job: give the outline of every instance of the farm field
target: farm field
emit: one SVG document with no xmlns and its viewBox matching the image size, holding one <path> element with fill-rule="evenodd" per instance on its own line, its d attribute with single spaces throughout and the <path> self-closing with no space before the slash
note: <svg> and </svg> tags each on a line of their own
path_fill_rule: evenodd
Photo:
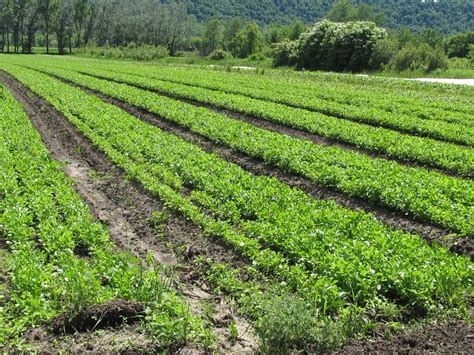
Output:
<svg viewBox="0 0 474 355">
<path fill-rule="evenodd" d="M 474 200 L 474 88 L 349 75 L 277 71 L 237 72 L 201 67 L 158 65 L 64 57 L 4 55 L 0 59 L 0 344 L 7 350 L 66 351 L 187 351 L 227 353 L 314 353 L 368 351 L 417 351 L 468 352 L 472 347 Z"/>
</svg>

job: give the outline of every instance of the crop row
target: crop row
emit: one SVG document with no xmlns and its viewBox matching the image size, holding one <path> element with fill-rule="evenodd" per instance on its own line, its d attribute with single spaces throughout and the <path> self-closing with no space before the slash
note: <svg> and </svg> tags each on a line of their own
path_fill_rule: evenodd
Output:
<svg viewBox="0 0 474 355">
<path fill-rule="evenodd" d="M 230 163 L 156 127 L 146 124 L 116 107 L 41 73 L 9 65 L 3 67 L 60 111 L 117 164 L 146 188 L 160 196 L 169 206 L 178 210 L 203 229 L 205 233 L 222 237 L 252 261 L 254 267 L 272 273 L 317 303 L 327 312 L 337 312 L 348 302 L 363 305 L 382 299 L 409 307 L 415 306 L 430 310 L 440 304 L 462 306 L 473 275 L 471 263 L 467 258 L 456 256 L 438 246 L 429 246 L 419 237 L 391 229 L 377 221 L 369 214 L 347 210 L 330 201 L 315 200 L 302 192 L 265 176 L 255 176 Z M 190 196 L 183 194 L 185 187 L 191 191 Z M 169 110 L 183 111 L 172 105 Z"/>
<path fill-rule="evenodd" d="M 272 71 L 265 74 L 275 80 L 295 82 L 310 86 L 322 83 L 334 88 L 339 88 L 343 93 L 346 89 L 353 90 L 360 90 L 362 97 L 367 93 L 370 97 L 383 98 L 389 96 L 393 102 L 403 105 L 414 105 L 422 107 L 425 109 L 431 106 L 435 112 L 445 112 L 460 113 L 461 118 L 473 119 L 474 111 L 471 104 L 471 98 L 474 91 L 472 87 L 461 85 L 451 85 L 435 83 L 422 83 L 417 81 L 392 78 L 383 78 L 379 77 L 350 75 L 333 73 L 313 72 L 292 72 Z"/>
<path fill-rule="evenodd" d="M 426 138 L 414 137 L 390 130 L 363 125 L 353 122 L 331 118 L 321 114 L 301 110 L 259 100 L 251 99 L 238 95 L 229 94 L 197 88 L 125 74 L 115 73 L 94 69 L 81 70 L 83 72 L 103 78 L 110 79 L 169 94 L 177 97 L 190 99 L 210 104 L 235 111 L 253 115 L 269 121 L 288 126 L 321 136 L 365 149 L 369 152 L 380 153 L 402 160 L 414 162 L 448 171 L 463 176 L 474 176 L 474 154 L 471 148 L 459 146 Z M 54 72 L 54 68 L 41 66 L 40 70 Z"/>
<path fill-rule="evenodd" d="M 369 77 L 331 73 L 303 73 L 284 71 L 269 71 L 260 76 L 243 72 L 225 74 L 224 81 L 231 77 L 236 82 L 249 80 L 238 78 L 253 76 L 256 83 L 260 83 L 259 76 L 263 80 L 268 80 L 282 87 L 299 87 L 307 93 L 332 101 L 361 105 L 368 102 L 373 103 L 379 108 L 388 112 L 397 111 L 427 119 L 444 120 L 448 122 L 468 122 L 474 118 L 474 112 L 470 103 L 473 92 L 472 88 L 455 85 L 436 85 L 398 79 Z M 149 69 L 161 72 L 182 72 L 188 69 L 194 72 L 197 68 L 175 67 L 149 67 Z M 205 72 L 212 76 L 210 69 L 202 69 L 201 73 Z M 115 67 L 120 68 L 120 64 L 114 63 Z M 328 95 L 325 90 L 335 95 Z"/>
<path fill-rule="evenodd" d="M 472 209 L 474 202 L 474 183 L 470 180 L 462 180 L 420 168 L 407 167 L 382 159 L 374 159 L 361 154 L 334 147 L 328 147 L 258 128 L 252 125 L 203 108 L 168 98 L 130 86 L 107 81 L 77 73 L 55 69 L 55 73 L 78 84 L 88 87 L 152 112 L 208 138 L 251 156 L 264 160 L 283 169 L 303 176 L 319 184 L 371 202 L 397 210 L 421 220 L 425 220 L 463 234 L 474 235 L 474 217 Z"/>
<path fill-rule="evenodd" d="M 284 86 L 280 89 L 277 83 L 270 81 L 265 85 L 252 77 L 242 76 L 247 79 L 246 84 L 230 81 L 225 84 L 217 84 L 211 91 L 219 90 L 224 93 L 235 94 L 248 98 L 279 103 L 287 106 L 299 108 L 305 111 L 311 112 L 315 111 L 331 117 L 337 117 L 357 122 L 384 127 L 402 132 L 465 145 L 472 145 L 474 141 L 474 127 L 460 124 L 428 119 L 422 119 L 413 115 L 403 114 L 395 110 L 390 112 L 374 108 L 369 99 L 363 106 L 358 106 L 316 98 L 312 93 L 306 94 L 295 89 Z M 125 67 L 121 67 L 120 72 L 144 76 L 151 79 L 165 79 L 175 84 L 183 82 L 192 87 L 196 81 L 201 83 L 201 90 L 208 86 L 213 74 L 203 75 L 200 81 L 198 75 L 191 72 L 179 72 L 170 80 L 172 71 L 155 69 L 148 67 L 142 68 L 132 65 Z M 218 77 L 216 81 L 226 81 Z M 93 68 L 98 67 L 94 64 Z"/>
<path fill-rule="evenodd" d="M 107 302 L 118 298 L 134 300 L 148 306 L 148 315 L 145 325 L 152 335 L 163 345 L 192 339 L 193 335 L 189 336 L 181 331 L 187 324 L 197 337 L 207 336 L 202 321 L 189 314 L 185 302 L 168 288 L 161 280 L 161 268 L 157 265 L 142 266 L 126 254 L 117 253 L 105 227 L 94 221 L 88 208 L 73 189 L 71 181 L 60 170 L 60 165 L 52 160 L 22 108 L 5 88 L 0 87 L 0 206 L 0 243 L 7 246 L 12 258 L 8 266 L 9 298 L 0 308 L 0 343 L 5 346 L 30 326 L 36 326 L 64 313 L 72 317 L 86 306 Z"/>
<path fill-rule="evenodd" d="M 470 106 L 470 95 L 459 90 L 444 92 L 440 89 L 433 91 L 429 85 L 422 86 L 424 90 L 413 90 L 413 83 L 402 80 L 397 80 L 405 85 L 396 89 L 387 84 L 393 82 L 379 79 L 372 85 L 369 79 L 345 75 L 330 75 L 320 74 L 314 78 L 305 78 L 290 72 L 270 71 L 264 75 L 242 72 L 227 72 L 196 67 L 156 66 L 144 65 L 140 63 L 133 63 L 134 74 L 139 72 L 164 80 L 178 81 L 187 84 L 225 91 L 238 89 L 240 93 L 247 95 L 247 88 L 256 89 L 266 89 L 272 93 L 277 91 L 283 94 L 278 97 L 286 101 L 286 95 L 290 93 L 311 99 L 317 98 L 342 104 L 374 107 L 391 113 L 396 112 L 418 117 L 422 119 L 430 119 L 469 125 L 473 126 L 474 112 Z M 79 63 L 76 59 L 69 59 L 71 66 L 91 64 L 97 68 L 107 68 L 114 71 L 123 72 L 130 68 L 130 64 L 124 63 L 83 60 Z M 277 100 L 275 96 L 270 100 Z M 339 80 L 334 81 L 336 76 Z"/>
<path fill-rule="evenodd" d="M 311 110 L 326 110 L 342 115 L 340 111 L 333 111 L 333 106 L 329 109 L 324 109 L 325 105 L 321 102 L 335 103 L 343 107 L 347 105 L 354 106 L 359 110 L 369 106 L 376 115 L 394 115 L 399 114 L 412 116 L 420 119 L 449 122 L 469 126 L 474 126 L 474 115 L 470 115 L 436 108 L 430 105 L 431 102 L 424 102 L 420 100 L 410 99 L 406 96 L 399 98 L 399 96 L 376 93 L 349 86 L 337 85 L 320 80 L 311 82 L 292 80 L 290 76 L 284 80 L 280 80 L 262 75 L 243 75 L 206 70 L 160 67 L 152 67 L 134 66 L 134 73 L 141 75 L 145 73 L 149 77 L 211 89 L 254 97 Z M 109 68 L 117 72 L 127 72 L 130 67 L 123 65 L 113 65 Z"/>
<path fill-rule="evenodd" d="M 468 125 L 474 120 L 465 118 L 466 125 L 428 119 L 422 119 L 414 115 L 404 114 L 392 108 L 387 111 L 377 109 L 373 107 L 372 98 L 366 100 L 364 106 L 359 106 L 320 99 L 314 96 L 312 88 L 308 93 L 300 92 L 287 83 L 278 84 L 278 82 L 256 76 L 244 75 L 230 76 L 226 73 L 213 71 L 204 71 L 197 69 L 187 70 L 164 67 L 142 66 L 134 64 L 101 64 L 94 61 L 82 63 L 67 61 L 56 61 L 54 64 L 77 68 L 90 68 L 113 69 L 114 73 L 125 73 L 178 83 L 182 83 L 188 86 L 201 86 L 201 89 L 212 88 L 208 91 L 220 91 L 241 96 L 241 102 L 245 102 L 244 98 L 254 98 L 258 100 L 274 102 L 287 106 L 299 108 L 308 113 L 315 111 L 330 116 L 325 119 L 338 117 L 366 124 L 384 127 L 413 135 L 423 136 L 464 145 L 471 145 L 474 141 L 474 127 Z M 393 95 L 388 95 L 384 100 L 389 103 L 393 101 Z M 44 65 L 50 65 L 50 63 L 44 63 L 42 59 L 37 60 Z M 365 90 L 359 90 L 355 93 L 361 95 Z M 410 107 L 418 107 L 414 102 Z M 307 91 L 306 84 L 301 86 Z M 456 112 L 455 117 L 462 116 Z M 342 94 L 351 89 L 346 89 Z"/>
<path fill-rule="evenodd" d="M 269 81 L 265 84 L 256 82 L 252 77 L 246 79 L 245 84 L 231 81 L 228 83 L 216 85 L 210 89 L 276 103 L 312 112 L 320 113 L 333 118 L 338 118 L 389 129 L 412 135 L 426 137 L 459 144 L 470 145 L 474 144 L 472 136 L 474 133 L 473 120 L 465 120 L 461 123 L 457 122 L 446 122 L 442 120 L 431 119 L 427 117 L 421 118 L 413 114 L 406 114 L 395 108 L 388 111 L 377 108 L 377 102 L 372 102 L 373 98 L 367 98 L 361 105 L 339 101 L 331 101 L 317 97 L 312 91 L 306 93 L 306 89 L 300 89 L 285 85 L 279 86 L 276 82 Z M 199 76 L 188 73 L 179 73 L 170 80 L 168 74 L 156 73 L 152 70 L 134 69 L 129 68 L 120 70 L 129 74 L 133 73 L 153 79 L 163 79 L 176 84 L 184 82 L 187 86 L 201 86 L 203 90 L 209 85 L 207 75 L 203 75 L 199 82 Z M 389 101 L 390 97 L 384 99 Z"/>
</svg>

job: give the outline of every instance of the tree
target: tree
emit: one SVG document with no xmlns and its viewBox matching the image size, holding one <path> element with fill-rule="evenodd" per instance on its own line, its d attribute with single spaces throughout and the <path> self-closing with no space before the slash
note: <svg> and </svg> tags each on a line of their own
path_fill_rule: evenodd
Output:
<svg viewBox="0 0 474 355">
<path fill-rule="evenodd" d="M 372 22 L 357 22 L 337 23 L 324 20 L 317 24 L 308 32 L 301 35 L 297 45 L 297 66 L 300 68 L 358 72 L 369 67 L 369 62 L 376 44 L 380 40 L 386 37 L 386 31 L 378 27 Z"/>
<path fill-rule="evenodd" d="M 419 39 L 421 43 L 425 43 L 429 45 L 434 48 L 441 48 L 443 44 L 443 36 L 437 30 L 430 28 L 423 28 L 419 35 Z"/>
<path fill-rule="evenodd" d="M 203 55 L 207 56 L 210 53 L 214 51 L 220 47 L 221 43 L 221 22 L 217 19 L 212 19 L 206 23 L 205 33 L 204 34 L 203 47 L 201 51 Z"/>
<path fill-rule="evenodd" d="M 87 13 L 86 24 L 84 33 L 83 44 L 85 46 L 87 46 L 91 40 L 93 35 L 97 17 L 98 13 L 101 3 L 102 0 L 89 0 L 88 3 L 88 9 Z"/>
<path fill-rule="evenodd" d="M 24 23 L 26 15 L 26 11 L 28 3 L 28 0 L 12 0 L 12 37 L 14 48 L 14 52 L 18 54 L 20 46 L 23 42 L 23 35 Z"/>
<path fill-rule="evenodd" d="M 444 48 L 446 53 L 450 58 L 455 57 L 462 58 L 466 58 L 469 53 L 469 47 L 474 44 L 474 32 L 468 32 L 466 33 L 462 33 L 456 34 L 447 38 L 444 43 Z"/>
<path fill-rule="evenodd" d="M 1 50 L 4 51 L 4 47 L 6 47 L 6 52 L 9 52 L 10 42 L 10 34 L 12 22 L 13 11 L 13 7 L 12 0 L 0 0 L 0 24 L 2 33 L 2 37 Z"/>
<path fill-rule="evenodd" d="M 326 19 L 333 22 L 347 22 L 355 20 L 357 13 L 356 9 L 349 0 L 339 0 L 332 6 L 330 10 L 326 16 Z"/>
<path fill-rule="evenodd" d="M 76 47 L 80 47 L 81 45 L 81 36 L 85 20 L 86 20 L 88 12 L 88 0 L 74 0 L 74 16 L 73 20 L 76 34 Z"/>
<path fill-rule="evenodd" d="M 25 24 L 26 34 L 27 35 L 26 40 L 23 41 L 22 46 L 22 53 L 32 53 L 32 49 L 34 44 L 35 39 L 35 35 L 38 28 L 38 22 L 37 20 L 39 9 L 37 5 L 34 1 L 30 0 L 27 4 L 26 9 L 25 20 L 26 26 Z"/>
<path fill-rule="evenodd" d="M 111 21 L 112 4 L 110 0 L 102 0 L 99 6 L 98 13 L 98 21 L 96 30 L 97 32 L 97 45 L 100 47 L 104 46 L 106 42 L 107 33 L 108 33 Z"/>
<path fill-rule="evenodd" d="M 235 38 L 235 46 L 234 50 L 233 55 L 241 58 L 245 58 L 254 53 L 260 50 L 262 45 L 262 35 L 258 26 L 256 23 L 249 23 L 246 28 L 238 33 Z"/>
<path fill-rule="evenodd" d="M 448 60 L 441 48 L 434 48 L 423 42 L 421 45 L 417 45 L 409 44 L 397 53 L 397 55 L 393 58 L 389 64 L 390 69 L 401 71 L 404 70 L 420 70 L 427 73 L 439 69 L 447 69 L 448 65 Z"/>
<path fill-rule="evenodd" d="M 223 35 L 223 39 L 224 49 L 229 52 L 234 53 L 236 52 L 236 39 L 237 35 L 242 29 L 245 25 L 245 21 L 239 17 L 234 17 L 230 22 L 225 28 Z"/>
<path fill-rule="evenodd" d="M 58 11 L 56 11 L 54 19 L 53 18 L 56 36 L 58 47 L 58 54 L 65 54 L 66 42 L 68 38 L 70 43 L 72 35 L 73 20 L 72 16 L 73 12 L 73 7 L 72 0 L 62 0 L 59 6 Z"/>
<path fill-rule="evenodd" d="M 186 4 L 173 2 L 169 6 L 169 17 L 170 21 L 168 25 L 169 25 L 169 35 L 167 47 L 170 54 L 172 56 L 176 54 L 177 48 L 184 44 L 187 32 L 193 21 L 188 14 L 185 5 Z"/>
<path fill-rule="evenodd" d="M 404 47 L 408 44 L 414 44 L 416 41 L 416 37 L 414 33 L 408 28 L 406 27 L 402 27 L 397 33 L 397 39 L 399 44 L 399 48 L 403 48 Z"/>
<path fill-rule="evenodd" d="M 376 23 L 379 26 L 383 24 L 385 20 L 385 17 L 383 13 L 377 13 L 371 5 L 364 3 L 357 8 L 356 9 L 355 15 L 355 19 L 359 21 L 368 21 Z"/>
<path fill-rule="evenodd" d="M 306 27 L 302 21 L 298 19 L 294 19 L 291 25 L 290 24 L 289 34 L 288 38 L 291 40 L 297 40 L 301 34 L 305 31 Z"/>
<path fill-rule="evenodd" d="M 378 40 L 374 46 L 372 54 L 370 58 L 369 63 L 370 68 L 376 70 L 383 69 L 385 65 L 387 65 L 398 52 L 399 48 L 399 44 L 396 38 L 389 36 L 389 37 Z"/>
<path fill-rule="evenodd" d="M 59 4 L 58 0 L 38 0 L 38 11 L 42 18 L 43 19 L 45 28 L 46 44 L 47 53 L 49 54 L 49 35 L 51 31 L 51 21 L 54 16 L 56 16 L 56 11 L 58 10 Z"/>
</svg>

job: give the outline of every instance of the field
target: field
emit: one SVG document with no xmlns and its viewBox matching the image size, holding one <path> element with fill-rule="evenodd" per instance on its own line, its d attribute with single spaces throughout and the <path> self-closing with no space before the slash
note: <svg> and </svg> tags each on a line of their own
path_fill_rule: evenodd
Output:
<svg viewBox="0 0 474 355">
<path fill-rule="evenodd" d="M 232 353 L 261 353 L 385 351 L 469 352 L 473 345 L 472 323 L 474 235 L 474 88 L 382 78 L 269 70 L 231 72 L 216 68 L 88 59 L 79 57 L 0 55 L 0 342 L 5 350 L 64 351 L 186 351 Z"/>
</svg>

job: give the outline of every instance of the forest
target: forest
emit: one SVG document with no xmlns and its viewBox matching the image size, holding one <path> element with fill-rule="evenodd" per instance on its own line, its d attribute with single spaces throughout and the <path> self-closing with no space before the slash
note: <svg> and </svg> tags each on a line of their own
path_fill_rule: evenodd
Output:
<svg viewBox="0 0 474 355">
<path fill-rule="evenodd" d="M 427 1 L 417 0 L 355 0 L 354 5 L 367 4 L 373 6 L 377 11 L 382 12 L 386 20 L 386 26 L 390 28 L 400 28 L 405 26 L 415 30 L 425 27 L 433 27 L 445 34 L 465 31 L 473 28 L 474 1 L 450 0 Z M 287 22 L 296 17 L 307 23 L 313 23 L 322 18 L 336 1 L 332 0 L 262 0 L 257 2 L 252 0 L 222 0 L 218 1 L 208 0 L 182 0 L 186 5 L 190 13 L 194 15 L 200 20 L 204 20 L 214 17 L 224 18 L 238 16 L 254 20 L 262 24 L 268 24 L 276 22 Z"/>
</svg>

